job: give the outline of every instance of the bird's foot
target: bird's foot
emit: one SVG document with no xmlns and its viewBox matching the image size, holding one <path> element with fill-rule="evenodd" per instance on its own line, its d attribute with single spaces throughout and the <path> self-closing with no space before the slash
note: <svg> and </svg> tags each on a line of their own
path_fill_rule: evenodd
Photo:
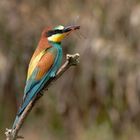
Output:
<svg viewBox="0 0 140 140">
<path fill-rule="evenodd" d="M 53 78 L 57 75 L 56 74 L 55 72 L 51 72 L 50 77 Z"/>
</svg>

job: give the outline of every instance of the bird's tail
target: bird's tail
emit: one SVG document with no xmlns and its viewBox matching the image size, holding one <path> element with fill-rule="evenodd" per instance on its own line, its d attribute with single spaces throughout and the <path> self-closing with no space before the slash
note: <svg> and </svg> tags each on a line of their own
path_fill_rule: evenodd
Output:
<svg viewBox="0 0 140 140">
<path fill-rule="evenodd" d="M 15 129 L 20 117 L 17 115 L 13 124 L 12 129 Z"/>
</svg>

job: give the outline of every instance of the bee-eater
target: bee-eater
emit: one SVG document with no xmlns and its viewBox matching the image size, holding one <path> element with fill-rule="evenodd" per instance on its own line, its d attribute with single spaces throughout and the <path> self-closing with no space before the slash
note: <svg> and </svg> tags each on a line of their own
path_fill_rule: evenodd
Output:
<svg viewBox="0 0 140 140">
<path fill-rule="evenodd" d="M 61 25 L 51 29 L 49 28 L 44 29 L 41 35 L 41 37 L 37 47 L 33 55 L 29 64 L 28 70 L 26 83 L 24 91 L 23 101 L 21 106 L 16 116 L 12 129 L 14 129 L 16 126 L 21 115 L 27 106 L 30 102 L 41 90 L 45 84 L 50 78 L 55 77 L 56 73 L 59 68 L 61 64 L 62 58 L 62 52 L 61 41 L 68 35 L 73 31 L 78 29 L 81 27 L 79 26 L 71 26 L 65 27 Z"/>
</svg>

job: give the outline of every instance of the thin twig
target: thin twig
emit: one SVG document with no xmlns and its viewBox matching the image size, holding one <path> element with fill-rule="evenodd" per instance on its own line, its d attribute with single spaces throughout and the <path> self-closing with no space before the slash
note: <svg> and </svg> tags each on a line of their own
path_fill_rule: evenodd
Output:
<svg viewBox="0 0 140 140">
<path fill-rule="evenodd" d="M 6 129 L 5 136 L 6 134 L 6 140 L 15 140 L 20 138 L 24 138 L 22 136 L 18 136 L 18 133 L 24 122 L 24 121 L 28 115 L 29 113 L 32 109 L 36 103 L 42 96 L 45 90 L 47 90 L 50 85 L 55 81 L 71 66 L 77 65 L 79 62 L 79 54 L 77 53 L 72 55 L 68 54 L 67 53 L 66 60 L 66 61 L 61 67 L 58 71 L 55 77 L 50 79 L 45 85 L 44 87 L 38 95 L 31 101 L 23 112 L 21 116 L 20 117 L 18 124 L 17 124 L 15 129 L 14 130 L 10 129 Z"/>
</svg>

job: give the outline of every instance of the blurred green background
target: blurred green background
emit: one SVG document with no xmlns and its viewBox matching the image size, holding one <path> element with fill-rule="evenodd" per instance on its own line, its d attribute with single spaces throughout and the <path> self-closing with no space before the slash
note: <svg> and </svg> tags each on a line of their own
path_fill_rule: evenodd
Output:
<svg viewBox="0 0 140 140">
<path fill-rule="evenodd" d="M 27 68 L 31 56 L 37 45 L 41 33 L 44 27 L 49 26 L 53 27 L 60 24 L 65 25 L 71 25 L 76 24 L 81 26 L 81 30 L 72 34 L 63 41 L 64 58 L 67 53 L 80 53 L 80 64 L 76 67 L 71 68 L 59 79 L 55 82 L 39 101 L 26 120 L 20 132 L 27 140 L 139 140 L 140 136 L 140 0 L 52 0 L 1 0 L 0 3 L 0 139 L 4 139 L 4 132 L 6 127 L 10 128 L 12 124 L 19 105 L 22 99 L 26 76 Z"/>
</svg>

